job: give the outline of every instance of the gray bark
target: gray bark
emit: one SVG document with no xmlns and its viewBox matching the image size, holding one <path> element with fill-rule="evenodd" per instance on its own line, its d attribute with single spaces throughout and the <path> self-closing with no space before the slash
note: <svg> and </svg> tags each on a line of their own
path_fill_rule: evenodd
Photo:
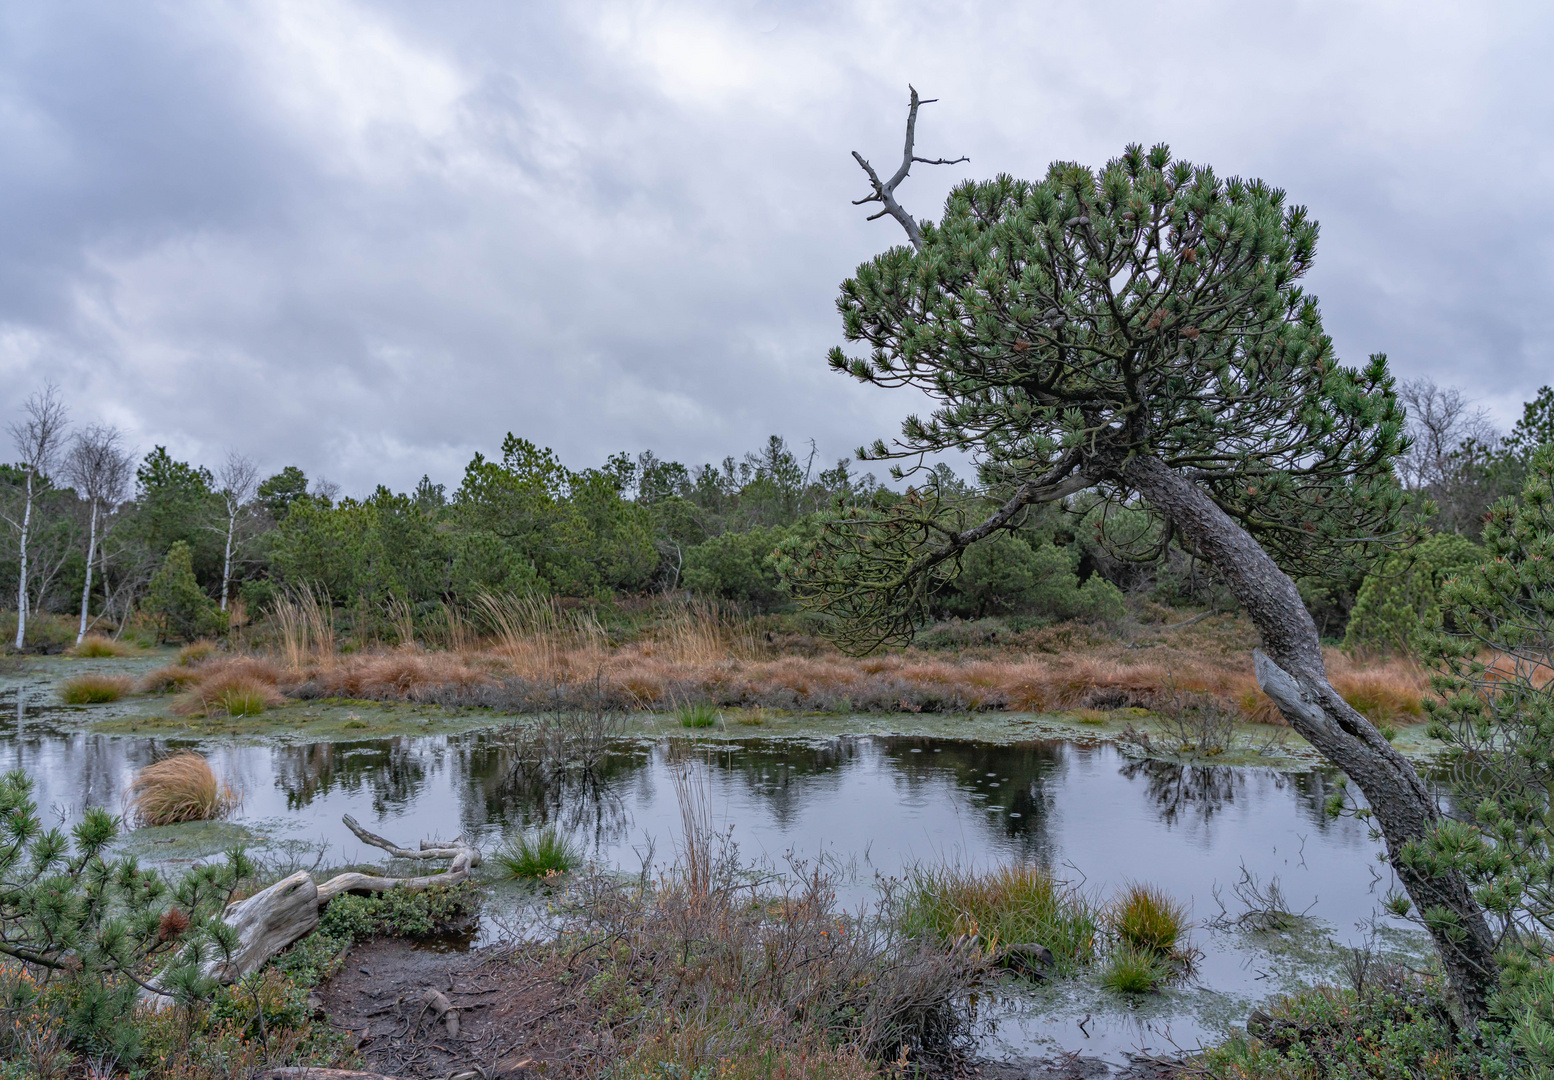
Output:
<svg viewBox="0 0 1554 1080">
<path fill-rule="evenodd" d="M 1181 537 L 1221 573 L 1257 627 L 1264 647 L 1255 653 L 1259 683 L 1298 734 L 1349 776 L 1365 795 L 1385 840 L 1389 859 L 1440 950 L 1461 1021 L 1471 1025 L 1486 1009 L 1487 997 L 1496 980 L 1493 939 L 1480 908 L 1460 874 L 1428 875 L 1411 870 L 1400 856 L 1407 845 L 1424 840 L 1440 817 L 1438 803 L 1417 771 L 1364 716 L 1347 703 L 1328 681 L 1317 629 L 1295 585 L 1255 540 L 1193 483 L 1154 458 L 1134 457 L 1120 470 L 1122 479 L 1172 522 Z M 1445 911 L 1454 916 L 1455 927 L 1444 927 L 1430 914 Z"/>
<path fill-rule="evenodd" d="M 304 871 L 299 871 L 244 900 L 229 905 L 221 919 L 238 931 L 239 945 L 229 959 L 214 955 L 201 966 L 204 974 L 224 984 L 231 984 L 262 968 L 274 956 L 318 927 L 320 910 L 333 899 L 346 892 L 383 892 L 395 889 L 422 891 L 436 885 L 452 885 L 466 880 L 482 858 L 480 850 L 459 840 L 439 843 L 423 841 L 420 849 L 405 849 L 362 829 L 348 814 L 343 821 L 366 842 L 385 849 L 397 857 L 421 860 L 451 860 L 447 872 L 411 878 L 383 877 L 353 872 L 339 875 L 319 885 Z M 170 1007 L 172 997 L 152 984 L 141 996 L 154 1000 L 154 1008 Z"/>
</svg>

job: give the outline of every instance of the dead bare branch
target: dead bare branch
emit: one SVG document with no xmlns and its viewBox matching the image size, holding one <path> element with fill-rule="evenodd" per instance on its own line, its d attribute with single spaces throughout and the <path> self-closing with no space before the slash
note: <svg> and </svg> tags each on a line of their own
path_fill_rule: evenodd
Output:
<svg viewBox="0 0 1554 1080">
<path fill-rule="evenodd" d="M 920 99 L 916 90 L 909 85 L 910 101 L 902 162 L 888 181 L 882 181 L 873 166 L 856 150 L 852 155 L 868 176 L 874 192 L 864 198 L 852 201 L 854 206 L 874 202 L 882 203 L 882 210 L 870 216 L 867 220 L 875 220 L 888 214 L 893 217 L 902 225 L 914 247 L 921 251 L 922 239 L 919 223 L 897 202 L 894 194 L 898 186 L 906 179 L 913 163 L 936 165 L 969 162 L 969 157 L 964 156 L 954 159 L 918 157 L 914 155 L 915 127 L 919 105 L 935 102 L 938 99 Z"/>
</svg>

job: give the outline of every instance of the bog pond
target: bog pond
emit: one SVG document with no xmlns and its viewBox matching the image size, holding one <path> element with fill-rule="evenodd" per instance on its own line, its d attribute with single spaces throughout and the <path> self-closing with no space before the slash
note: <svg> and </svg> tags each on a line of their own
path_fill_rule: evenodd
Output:
<svg viewBox="0 0 1554 1080">
<path fill-rule="evenodd" d="M 1198 765 L 1131 757 L 1109 741 L 1065 739 L 996 743 L 941 737 L 869 735 L 816 738 L 739 737 L 693 747 L 713 825 L 731 836 L 745 859 L 782 868 L 790 857 L 827 864 L 848 907 L 872 903 L 882 878 L 896 877 L 915 864 L 1041 862 L 1098 900 L 1129 881 L 1153 884 L 1190 905 L 1198 960 L 1189 979 L 1136 1001 L 1117 997 L 1083 976 L 997 997 L 984 1007 L 988 1054 L 1027 1056 L 1074 1050 L 1120 1063 L 1131 1053 L 1168 1053 L 1216 1040 L 1266 997 L 1315 980 L 1340 978 L 1346 949 L 1365 945 L 1417 965 L 1427 953 L 1424 937 L 1382 906 L 1395 881 L 1366 822 L 1324 813 L 1337 775 L 1320 769 Z M 58 705 L 48 680 L 10 679 L 0 689 L 0 768 L 27 771 L 47 819 L 68 822 L 92 804 L 118 811 L 136 769 L 175 749 L 198 748 L 243 799 L 229 822 L 139 830 L 125 841 L 145 861 L 177 866 L 212 856 L 237 841 L 278 864 L 382 864 L 342 823 L 343 814 L 398 842 L 465 834 L 489 852 L 518 827 L 556 821 L 585 843 L 590 860 L 627 871 L 671 858 L 682 824 L 673 773 L 686 741 L 638 736 L 618 742 L 594 782 L 514 783 L 498 732 L 483 730 L 325 742 L 266 742 L 98 734 L 85 729 L 86 713 Z M 1264 891 L 1275 882 L 1299 919 L 1278 932 L 1236 923 L 1248 880 Z M 498 889 L 491 910 L 477 937 L 491 938 L 514 925 L 533 894 Z"/>
</svg>

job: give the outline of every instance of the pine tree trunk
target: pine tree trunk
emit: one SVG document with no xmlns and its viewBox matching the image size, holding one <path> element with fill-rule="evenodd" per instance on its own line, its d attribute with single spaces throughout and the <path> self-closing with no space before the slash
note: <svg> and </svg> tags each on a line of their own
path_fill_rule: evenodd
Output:
<svg viewBox="0 0 1554 1080">
<path fill-rule="evenodd" d="M 1460 874 L 1428 875 L 1410 869 L 1400 855 L 1405 846 L 1425 838 L 1439 818 L 1439 805 L 1412 764 L 1397 751 L 1363 715 L 1347 704 L 1328 681 L 1317 629 L 1294 583 L 1252 537 L 1193 483 L 1155 458 L 1134 458 L 1120 469 L 1123 477 L 1146 501 L 1171 519 L 1181 537 L 1223 575 L 1259 630 L 1264 649 L 1256 654 L 1259 682 L 1298 734 L 1349 776 L 1364 793 L 1385 840 L 1392 865 L 1438 946 L 1454 997 L 1459 1022 L 1471 1027 L 1483 1014 L 1496 978 L 1493 940 L 1482 911 Z M 1443 926 L 1431 913 L 1449 913 L 1455 926 Z"/>
<path fill-rule="evenodd" d="M 92 500 L 89 536 L 89 544 L 85 567 L 85 581 L 82 595 L 77 643 L 83 640 L 86 632 L 89 609 L 89 602 L 93 573 L 93 562 L 96 552 L 97 527 L 99 507 L 98 501 Z"/>
<path fill-rule="evenodd" d="M 28 612 L 27 579 L 28 565 L 28 545 L 30 522 L 34 494 L 33 473 L 30 469 L 27 474 L 26 497 L 22 527 L 20 531 L 17 621 L 15 647 L 19 652 L 24 646 L 26 621 Z"/>
</svg>

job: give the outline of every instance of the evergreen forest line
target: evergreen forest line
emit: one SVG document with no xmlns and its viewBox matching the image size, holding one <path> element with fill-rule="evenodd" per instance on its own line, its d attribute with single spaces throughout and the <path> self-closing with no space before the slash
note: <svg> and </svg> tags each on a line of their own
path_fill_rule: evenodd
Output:
<svg viewBox="0 0 1554 1080">
<path fill-rule="evenodd" d="M 40 461 L 24 423 L 11 426 L 20 463 L 0 466 L 0 509 L 10 527 L 0 566 L 0 592 L 18 610 L 22 526 L 27 526 L 27 648 L 57 649 L 88 632 L 119 633 L 137 621 L 162 640 L 216 636 L 269 610 L 277 597 L 303 591 L 328 599 L 343 637 L 360 641 L 437 636 L 450 608 L 468 612 L 482 594 L 545 594 L 596 601 L 684 592 L 732 603 L 751 614 L 793 610 L 782 572 L 784 553 L 804 550 L 828 514 L 859 505 L 887 505 L 903 496 L 843 458 L 827 469 L 774 434 L 758 450 L 694 468 L 645 452 L 612 454 L 601 468 L 570 469 L 553 451 L 509 433 L 495 458 L 476 453 L 453 492 L 426 477 L 409 493 L 380 486 L 364 498 L 350 497 L 292 464 L 262 479 L 250 460 L 234 452 L 218 469 L 176 459 L 159 445 L 135 462 L 115 430 L 94 425 L 54 439 Z M 1421 380 L 1402 387 L 1412 445 L 1395 469 L 1420 530 L 1365 575 L 1302 578 L 1300 586 L 1326 638 L 1377 651 L 1412 653 L 1433 617 L 1443 577 L 1476 561 L 1482 519 L 1494 501 L 1519 489 L 1532 451 L 1554 437 L 1554 390 L 1544 386 L 1509 433 L 1498 433 L 1460 392 Z M 933 604 L 937 618 L 1003 620 L 1017 630 L 1068 618 L 1112 625 L 1126 616 L 1129 597 L 1169 605 L 1231 610 L 1235 602 L 1204 567 L 1175 544 L 1162 545 L 1146 513 L 1127 523 L 1081 494 L 1031 514 L 1019 528 L 970 549 Z M 914 483 L 978 512 L 990 497 L 943 465 Z M 61 428 L 65 410 L 52 389 L 29 402 L 29 420 L 52 408 Z"/>
</svg>

